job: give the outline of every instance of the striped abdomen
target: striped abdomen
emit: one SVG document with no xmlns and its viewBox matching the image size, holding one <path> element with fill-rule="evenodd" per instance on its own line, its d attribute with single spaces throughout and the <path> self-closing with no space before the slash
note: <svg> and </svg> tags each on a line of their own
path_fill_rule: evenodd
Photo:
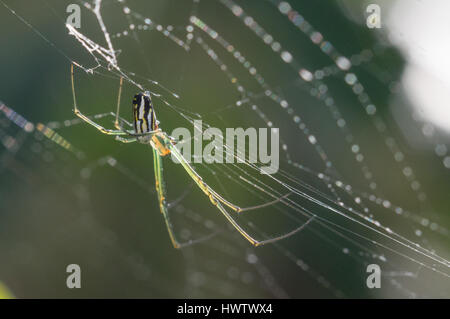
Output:
<svg viewBox="0 0 450 319">
<path fill-rule="evenodd" d="M 155 113 L 153 109 L 152 102 L 149 94 L 139 93 L 134 96 L 133 103 L 133 110 L 134 126 L 136 134 L 140 134 L 156 130 L 157 128 L 157 123 Z"/>
</svg>

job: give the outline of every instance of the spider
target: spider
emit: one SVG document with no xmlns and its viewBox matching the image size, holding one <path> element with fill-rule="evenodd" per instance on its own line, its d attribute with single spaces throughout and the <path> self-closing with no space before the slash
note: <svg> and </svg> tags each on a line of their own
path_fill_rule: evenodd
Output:
<svg viewBox="0 0 450 319">
<path fill-rule="evenodd" d="M 254 246 L 258 246 L 273 242 L 290 236 L 301 229 L 300 228 L 283 235 L 264 240 L 257 240 L 245 231 L 232 217 L 229 212 L 225 211 L 224 205 L 230 208 L 237 213 L 250 209 L 248 208 L 241 208 L 225 199 L 204 182 L 202 178 L 187 161 L 175 146 L 176 141 L 159 127 L 159 122 L 156 118 L 156 114 L 152 102 L 150 91 L 141 92 L 135 95 L 132 102 L 133 114 L 134 131 L 128 131 L 123 129 L 119 122 L 119 114 L 123 77 L 120 78 L 117 108 L 114 125 L 116 129 L 107 129 L 92 120 L 81 112 L 78 107 L 76 101 L 74 79 L 74 62 L 71 65 L 71 79 L 74 111 L 75 115 L 94 127 L 104 134 L 115 136 L 115 140 L 125 143 L 137 142 L 151 146 L 153 151 L 155 183 L 159 204 L 160 210 L 164 218 L 170 239 L 175 248 L 180 248 L 193 242 L 182 243 L 178 240 L 174 232 L 173 227 L 168 214 L 168 207 L 166 201 L 166 192 L 163 174 L 162 157 L 172 154 L 181 164 L 184 169 L 197 185 L 209 199 L 213 206 L 217 208 L 238 232 Z M 270 205 L 269 202 L 258 207 Z"/>
</svg>

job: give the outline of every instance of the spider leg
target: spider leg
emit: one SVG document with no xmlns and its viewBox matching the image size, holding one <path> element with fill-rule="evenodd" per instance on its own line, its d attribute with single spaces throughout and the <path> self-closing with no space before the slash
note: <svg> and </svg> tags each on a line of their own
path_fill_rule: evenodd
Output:
<svg viewBox="0 0 450 319">
<path fill-rule="evenodd" d="M 178 160 L 180 162 L 187 172 L 200 188 L 212 201 L 211 197 L 237 212 L 241 212 L 242 209 L 238 206 L 230 202 L 224 198 L 210 187 L 203 181 L 201 177 L 185 159 L 175 146 L 173 141 L 170 136 L 169 137 L 165 132 L 164 135 L 167 141 L 166 145 L 167 144 L 171 152 Z"/>
<path fill-rule="evenodd" d="M 120 106 L 121 96 L 123 81 L 123 77 L 121 77 L 120 80 L 118 96 L 117 107 L 116 113 L 115 126 L 117 130 L 123 130 L 121 126 L 119 124 L 119 114 Z"/>
<path fill-rule="evenodd" d="M 158 199 L 160 210 L 164 217 L 166 226 L 172 243 L 175 248 L 180 248 L 194 243 L 194 241 L 189 241 L 185 243 L 180 243 L 175 235 L 171 221 L 169 216 L 168 209 L 166 201 L 166 191 L 164 182 L 163 177 L 163 169 L 161 156 L 158 154 L 157 150 L 153 149 L 154 166 L 155 180 L 156 190 L 158 195 Z"/>
<path fill-rule="evenodd" d="M 71 67 L 71 80 L 73 97 L 74 111 L 75 115 L 76 115 L 84 121 L 89 124 L 93 126 L 99 130 L 101 132 L 108 135 L 128 135 L 130 134 L 125 131 L 121 130 L 113 130 L 107 129 L 93 121 L 89 118 L 80 112 L 80 111 L 77 106 L 76 99 L 74 83 L 74 67 L 73 69 L 74 64 L 72 62 Z"/>
<path fill-rule="evenodd" d="M 238 232 L 254 246 L 259 246 L 278 241 L 291 236 L 300 231 L 316 217 L 313 216 L 300 226 L 286 234 L 263 240 L 258 240 L 253 237 L 240 226 L 223 206 L 222 203 L 238 212 L 244 210 L 226 200 L 204 182 L 201 177 L 185 159 L 175 146 L 170 143 L 169 146 L 171 152 L 178 160 L 186 171 L 198 186 L 209 198 L 212 204 L 219 210 Z M 166 134 L 166 138 L 170 140 Z"/>
<path fill-rule="evenodd" d="M 226 218 L 241 234 L 245 238 L 252 244 L 256 246 L 261 242 L 255 239 L 244 230 L 231 216 L 223 207 L 216 197 L 211 193 L 212 189 L 206 184 L 190 165 L 178 151 L 174 146 L 169 148 L 172 153 L 179 161 L 187 172 L 202 191 L 209 197 L 212 204 L 218 208 Z"/>
<path fill-rule="evenodd" d="M 145 132 L 143 133 L 132 133 L 127 131 L 127 135 L 138 137 L 143 136 L 151 136 L 155 134 L 156 133 L 161 132 L 161 129 L 157 129 L 157 130 Z"/>
<path fill-rule="evenodd" d="M 116 136 L 115 138 L 116 140 L 121 142 L 124 143 L 129 143 L 136 142 L 137 140 L 137 138 L 124 138 L 120 136 Z"/>
<path fill-rule="evenodd" d="M 122 128 L 119 122 L 120 117 L 119 114 L 120 103 L 122 86 L 123 82 L 123 78 L 121 78 L 119 88 L 118 100 L 116 117 L 115 122 L 116 130 L 107 129 L 93 121 L 91 118 L 81 113 L 77 106 L 76 99 L 75 89 L 74 84 L 74 65 L 72 62 L 71 67 L 71 78 L 73 98 L 74 110 L 75 115 L 76 115 L 84 121 L 98 129 L 101 132 L 108 135 L 114 135 L 116 136 L 125 135 L 137 137 L 142 136 L 152 135 L 162 130 L 159 129 L 148 132 L 138 134 L 133 132 L 128 131 Z M 124 141 L 119 139 L 117 140 Z M 129 123 L 126 124 L 130 125 Z"/>
</svg>

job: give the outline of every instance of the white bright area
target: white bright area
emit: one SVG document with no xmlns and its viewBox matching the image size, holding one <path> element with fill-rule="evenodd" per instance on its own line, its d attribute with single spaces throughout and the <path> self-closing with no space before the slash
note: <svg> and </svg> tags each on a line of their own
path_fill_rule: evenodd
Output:
<svg viewBox="0 0 450 319">
<path fill-rule="evenodd" d="M 409 0 L 396 0 L 385 14 L 385 27 L 388 28 L 389 40 L 400 49 L 407 60 L 407 64 L 401 80 L 408 98 L 411 102 L 415 112 L 429 122 L 447 133 L 450 133 L 450 0 L 413 1 Z"/>
</svg>

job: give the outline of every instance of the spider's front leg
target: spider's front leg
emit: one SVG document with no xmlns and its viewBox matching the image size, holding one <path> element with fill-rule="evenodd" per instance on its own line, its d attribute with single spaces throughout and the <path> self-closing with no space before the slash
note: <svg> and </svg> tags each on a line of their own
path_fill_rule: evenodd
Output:
<svg viewBox="0 0 450 319">
<path fill-rule="evenodd" d="M 82 114 L 77 105 L 76 101 L 76 97 L 74 83 L 74 65 L 72 62 L 71 67 L 71 79 L 73 98 L 73 104 L 74 110 L 74 114 L 87 123 L 93 126 L 101 132 L 108 135 L 127 135 L 128 133 L 122 130 L 115 130 L 107 129 L 93 121 L 89 118 L 83 114 Z"/>
</svg>

